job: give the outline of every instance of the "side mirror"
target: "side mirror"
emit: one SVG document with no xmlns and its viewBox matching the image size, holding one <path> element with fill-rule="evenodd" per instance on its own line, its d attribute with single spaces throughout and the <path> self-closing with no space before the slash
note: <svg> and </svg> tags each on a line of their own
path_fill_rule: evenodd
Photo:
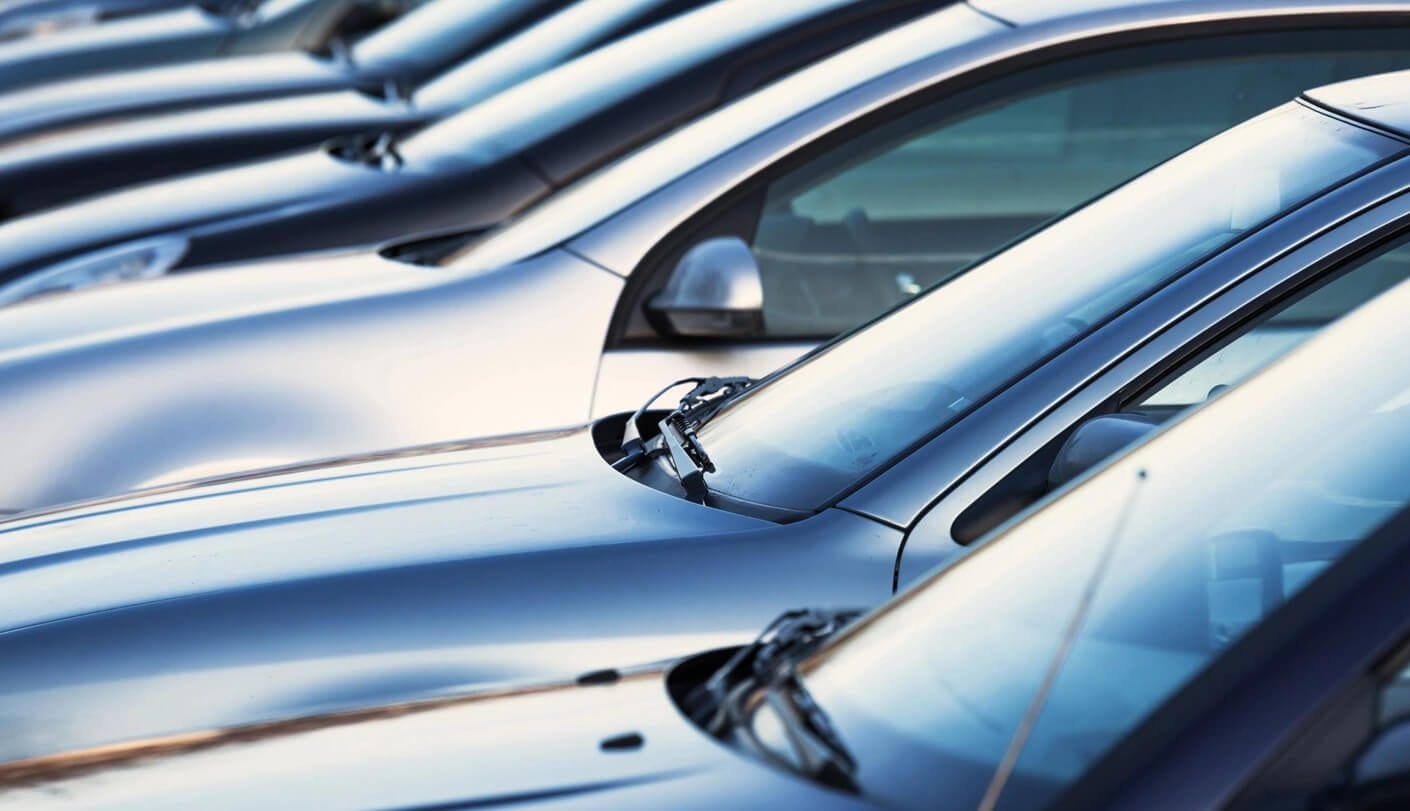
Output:
<svg viewBox="0 0 1410 811">
<path fill-rule="evenodd" d="M 1160 424 L 1157 418 L 1139 414 L 1109 414 L 1091 418 L 1077 427 L 1060 448 L 1049 472 L 1048 482 L 1051 489 L 1070 481 L 1151 432 Z"/>
<path fill-rule="evenodd" d="M 646 312 L 658 329 L 673 335 L 692 337 L 740 337 L 760 334 L 763 326 L 763 293 L 758 263 L 748 245 L 738 237 L 717 237 L 701 242 L 686 252 L 672 273 L 665 287 L 651 298 Z"/>
</svg>

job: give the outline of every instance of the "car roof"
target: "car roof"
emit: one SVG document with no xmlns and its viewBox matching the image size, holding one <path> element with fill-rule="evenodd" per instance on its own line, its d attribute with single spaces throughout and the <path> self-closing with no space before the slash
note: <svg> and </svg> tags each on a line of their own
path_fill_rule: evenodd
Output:
<svg viewBox="0 0 1410 811">
<path fill-rule="evenodd" d="M 1341 82 L 1307 91 L 1304 96 L 1314 103 L 1349 118 L 1367 123 L 1410 140 L 1410 71 L 1398 71 Z"/>
<path fill-rule="evenodd" d="M 966 4 L 987 15 L 1013 25 L 1022 25 L 1057 20 L 1089 13 L 1125 10 L 1136 11 L 1149 8 L 1168 13 L 1186 5 L 1192 11 L 1219 4 L 1210 0 L 969 0 Z M 1271 9 L 1292 7 L 1345 9 L 1348 4 L 1342 0 L 1272 0 L 1267 4 Z M 1374 1 L 1357 5 L 1372 8 L 1378 4 Z"/>
</svg>

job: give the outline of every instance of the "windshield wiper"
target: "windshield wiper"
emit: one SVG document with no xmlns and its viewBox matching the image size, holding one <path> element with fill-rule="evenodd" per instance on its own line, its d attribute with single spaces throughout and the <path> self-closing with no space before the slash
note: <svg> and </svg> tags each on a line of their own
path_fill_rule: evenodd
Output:
<svg viewBox="0 0 1410 811">
<path fill-rule="evenodd" d="M 818 648 L 825 640 L 861 614 L 860 610 L 806 610 L 788 611 L 773 621 L 752 644 L 735 653 L 730 660 L 686 698 L 686 709 L 691 718 L 711 734 L 723 739 L 738 731 L 750 737 L 757 749 L 767 753 L 770 749 L 755 739 L 745 716 L 750 696 L 760 690 L 782 725 L 795 756 L 793 766 L 815 780 L 838 789 L 857 792 L 855 760 L 847 750 L 825 712 L 810 696 L 796 670 L 797 663 Z"/>
<path fill-rule="evenodd" d="M 673 382 L 654 395 L 628 419 L 621 447 L 622 457 L 612 464 L 615 469 L 624 472 L 651 458 L 663 455 L 667 458 L 688 499 L 703 504 L 709 492 L 704 480 L 705 474 L 717 470 L 697 437 L 697 431 L 727 404 L 756 384 L 757 380 L 747 377 L 710 377 L 706 378 L 687 378 Z M 695 387 L 680 399 L 678 407 L 658 423 L 659 435 L 649 443 L 642 439 L 639 421 L 652 404 L 670 389 L 692 382 Z"/>
</svg>

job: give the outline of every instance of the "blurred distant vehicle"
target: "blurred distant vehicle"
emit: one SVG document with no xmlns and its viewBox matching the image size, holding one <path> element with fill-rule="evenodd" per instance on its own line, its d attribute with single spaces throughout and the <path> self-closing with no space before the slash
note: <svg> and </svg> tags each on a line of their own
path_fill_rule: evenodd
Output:
<svg viewBox="0 0 1410 811">
<path fill-rule="evenodd" d="M 1410 289 L 1401 285 L 1257 379 L 1176 425 L 858 622 L 838 607 L 785 613 L 750 646 L 704 652 L 670 664 L 599 669 L 574 679 L 432 696 L 421 700 L 65 751 L 0 767 L 0 797 L 28 808 L 264 808 L 294 804 L 323 808 L 656 808 L 961 809 L 1223 808 L 1232 811 L 1367 811 L 1410 807 L 1410 669 L 1410 602 L 1403 599 L 1410 564 L 1410 378 L 1405 361 Z M 243 690 L 208 692 L 207 704 L 236 703 Z M 611 649 L 617 639 L 583 641 Z"/>
<path fill-rule="evenodd" d="M 545 201 L 493 235 L 449 233 L 362 254 L 300 259 L 24 303 L 0 318 L 0 445 L 22 463 L 0 466 L 0 507 L 19 509 L 255 466 L 572 423 L 634 407 L 668 379 L 690 375 L 763 374 L 948 278 L 974 260 L 1241 118 L 1265 110 L 1292 82 L 1352 75 L 1405 59 L 1405 9 L 1348 16 L 1314 4 L 1269 15 L 1266 0 L 1247 5 L 1174 2 L 1117 6 L 1010 27 L 965 5 L 952 6 L 875 38 L 710 114 Z M 579 154 L 544 152 L 512 126 L 504 137 L 475 141 L 472 119 L 360 152 L 298 156 L 249 175 L 233 169 L 223 182 L 161 183 L 0 225 L 0 254 L 16 268 L 47 255 L 9 296 L 148 275 L 272 248 L 291 249 L 303 232 L 356 240 L 415 204 L 415 195 L 366 198 L 361 207 L 329 207 L 318 197 L 351 176 L 424 190 L 423 177 L 461 178 L 460 162 L 504 172 L 493 184 L 461 187 L 462 216 L 486 223 L 546 195 L 554 178 L 579 166 Z M 212 199 L 230 204 L 218 220 L 150 232 L 151 211 L 200 212 Z M 296 179 L 306 191 L 267 210 L 267 190 Z M 1250 206 L 1272 192 L 1250 174 Z M 233 213 L 268 226 L 245 230 Z M 571 128 L 561 144 L 588 143 Z"/>
<path fill-rule="evenodd" d="M 421 82 L 570 0 L 424 0 L 406 13 L 358 38 L 328 37 L 320 44 L 291 43 L 288 47 L 207 52 L 163 58 L 162 30 L 145 31 L 169 16 L 205 18 L 212 14 L 195 5 L 70 32 L 63 35 L 0 43 L 0 141 L 100 118 L 114 119 L 149 111 L 334 88 L 361 88 L 373 92 L 404 83 Z M 333 7 L 333 0 L 263 0 L 254 10 L 278 11 L 290 7 Z M 135 45 L 111 47 L 87 40 L 120 37 L 133 28 L 142 29 Z M 345 12 L 366 0 L 335 0 Z M 96 62 L 125 59 L 130 61 L 101 64 Z M 157 62 L 145 61 L 150 53 Z"/>
<path fill-rule="evenodd" d="M 425 0 L 236 0 L 140 5 L 141 0 L 111 3 L 107 0 L 46 0 L 0 6 L 0 92 L 60 79 L 86 77 L 100 72 L 137 68 L 241 54 L 253 54 L 295 49 L 316 52 L 335 52 Z"/>
<path fill-rule="evenodd" d="M 1382 82 L 1325 88 L 1196 148 L 764 383 L 688 400 L 635 443 L 623 415 L 581 429 L 394 452 L 196 484 L 41 513 L 0 525 L 0 759 L 55 755 L 0 767 L 0 799 L 192 806 L 201 792 L 228 804 L 446 808 L 567 799 L 607 808 L 802 807 L 864 801 L 888 807 L 969 808 L 996 791 L 1008 807 L 1031 808 L 1072 792 L 1075 807 L 1212 807 L 1214 798 L 1375 781 L 1339 768 L 1403 710 L 1409 557 L 1410 389 L 1407 247 L 1410 242 L 1410 101 L 1404 73 Z M 670 673 L 605 669 L 747 642 L 777 612 L 800 605 L 871 607 L 965 550 L 970 512 L 1011 514 L 1076 477 L 1087 478 L 814 656 L 808 654 L 849 613 L 792 617 L 729 666 L 718 652 L 685 662 Z M 1235 382 L 1361 303 L 1402 284 L 1271 369 L 1092 476 L 1090 468 L 1213 388 Z M 520 697 L 445 700 L 446 691 L 577 673 L 581 689 L 526 687 Z M 351 713 L 221 732 L 219 726 L 341 710 Z M 420 707 L 354 708 L 429 697 Z M 1191 803 L 1158 803 L 1176 785 Z"/>
<path fill-rule="evenodd" d="M 711 3 L 676 0 L 576 0 L 422 85 L 379 94 L 353 89 L 134 116 L 118 121 L 100 120 L 0 145 L 0 212 L 12 216 L 147 180 L 309 145 L 312 153 L 297 161 L 277 161 L 278 170 L 250 168 L 229 181 L 258 191 L 261 221 L 291 213 L 286 205 L 295 200 L 307 219 L 319 208 L 339 238 L 367 243 L 448 223 L 461 226 L 522 204 L 527 175 L 535 191 L 543 186 L 518 154 L 537 146 L 536 164 L 553 166 L 557 186 L 690 119 L 799 67 L 942 4 L 936 0 L 721 0 Z M 395 135 L 469 108 L 451 125 L 442 150 L 395 172 L 369 171 L 367 163 L 397 152 Z M 238 203 L 216 195 L 202 211 L 188 205 L 186 215 L 207 220 L 238 211 L 251 215 L 255 197 Z M 487 105 L 474 105 L 495 93 L 599 45 L 604 49 Z M 501 160 L 462 158 L 493 143 L 515 145 Z M 308 224 L 300 244 L 324 244 L 328 230 Z M 709 6 L 695 14 L 649 25 L 696 4 Z M 316 151 L 311 146 L 339 134 L 345 138 Z M 606 42 L 649 26 L 628 42 Z"/>
</svg>

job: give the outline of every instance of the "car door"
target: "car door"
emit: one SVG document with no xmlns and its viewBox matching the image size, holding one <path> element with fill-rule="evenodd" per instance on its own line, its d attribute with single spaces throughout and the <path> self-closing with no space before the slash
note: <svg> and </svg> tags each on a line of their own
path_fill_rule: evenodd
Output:
<svg viewBox="0 0 1410 811">
<path fill-rule="evenodd" d="M 1133 418 L 1146 426 L 1107 448 L 1112 453 L 1180 413 L 1246 378 L 1311 336 L 1315 331 L 1410 276 L 1410 200 L 1403 196 L 1407 167 L 1402 161 L 1363 179 L 1358 190 L 1346 189 L 1346 198 L 1372 199 L 1399 194 L 1298 245 L 1300 237 L 1331 221 L 1340 202 L 1335 191 L 1322 201 L 1322 209 L 1273 227 L 1264 244 L 1238 244 L 1203 268 L 1212 280 L 1225 279 L 1225 290 L 1204 304 L 1191 308 L 1176 322 L 1067 397 L 951 486 L 923 480 L 916 485 L 939 493 L 908 533 L 898 569 L 898 584 L 904 584 L 1083 472 L 1062 467 L 1068 439 L 1080 428 L 1102 418 Z M 1198 303 L 1198 290 L 1166 292 L 1171 301 L 1184 294 Z M 1276 257 L 1259 266 L 1248 260 L 1259 253 Z M 1280 246 L 1279 230 L 1288 234 L 1288 243 Z"/>
<path fill-rule="evenodd" d="M 613 319 L 595 392 L 593 416 L 635 407 L 665 380 L 688 374 L 765 374 L 825 340 L 866 322 L 982 258 L 1201 140 L 1320 84 L 1410 65 L 1405 26 L 1343 27 L 1323 24 L 1314 29 L 1228 32 L 1136 45 L 1104 39 L 1082 44 L 1079 55 L 1025 54 L 987 74 L 982 83 L 957 78 L 920 98 L 904 99 L 840 133 L 826 136 L 778 163 L 729 196 L 731 205 L 711 204 L 675 238 L 633 274 Z M 731 267 L 730 277 L 696 279 L 695 290 L 713 287 L 720 301 L 679 297 L 691 261 L 698 267 L 723 262 Z M 707 253 L 723 239 L 731 241 L 743 266 Z"/>
</svg>

